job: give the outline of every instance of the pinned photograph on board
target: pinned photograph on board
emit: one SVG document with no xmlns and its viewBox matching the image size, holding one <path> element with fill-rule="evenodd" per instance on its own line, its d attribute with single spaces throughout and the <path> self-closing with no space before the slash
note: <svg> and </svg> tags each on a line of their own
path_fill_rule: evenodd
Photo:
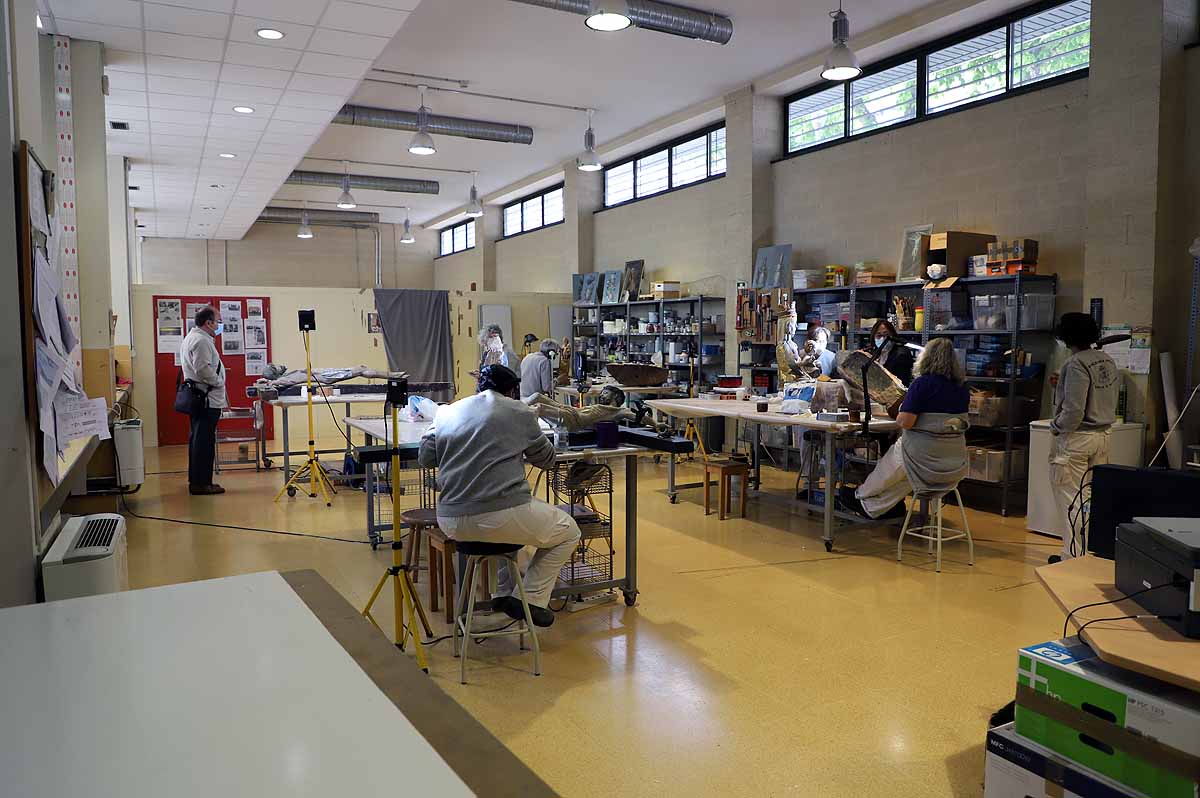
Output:
<svg viewBox="0 0 1200 798">
<path fill-rule="evenodd" d="M 264 318 L 263 303 L 263 299 L 246 299 L 246 314 L 247 318 Z"/>
<path fill-rule="evenodd" d="M 240 337 L 231 337 L 227 334 L 221 335 L 222 354 L 231 355 L 240 355 L 244 353 L 243 341 Z"/>
<path fill-rule="evenodd" d="M 160 325 L 173 326 L 179 326 L 182 316 L 182 301 L 179 299 L 158 299 L 156 303 L 157 319 Z"/>
<path fill-rule="evenodd" d="M 245 353 L 245 372 L 247 376 L 261 376 L 264 372 L 266 361 L 266 354 L 265 350 L 252 350 L 248 349 Z"/>
<path fill-rule="evenodd" d="M 267 346 L 267 332 L 265 319 L 259 318 L 247 318 L 245 321 L 245 331 L 244 333 L 245 345 L 247 349 L 265 349 Z"/>
</svg>

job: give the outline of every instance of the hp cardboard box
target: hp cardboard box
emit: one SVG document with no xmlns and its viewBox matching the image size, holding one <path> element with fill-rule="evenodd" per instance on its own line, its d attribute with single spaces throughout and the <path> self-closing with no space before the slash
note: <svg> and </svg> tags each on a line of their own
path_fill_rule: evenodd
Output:
<svg viewBox="0 0 1200 798">
<path fill-rule="evenodd" d="M 1141 794 L 1131 790 L 1088 769 L 1065 760 L 1048 749 L 1017 736 L 1011 723 L 988 731 L 985 770 L 985 798 L 1140 798 Z"/>
<path fill-rule="evenodd" d="M 1019 654 L 1015 730 L 1019 735 L 1137 791 L 1159 798 L 1197 798 L 1200 792 L 1200 695 L 1102 662 L 1088 646 L 1074 637 L 1020 649 Z"/>
</svg>

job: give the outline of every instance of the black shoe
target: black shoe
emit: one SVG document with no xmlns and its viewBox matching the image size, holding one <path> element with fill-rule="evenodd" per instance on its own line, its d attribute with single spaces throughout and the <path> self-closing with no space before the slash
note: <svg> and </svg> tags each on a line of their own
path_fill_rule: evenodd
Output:
<svg viewBox="0 0 1200 798">
<path fill-rule="evenodd" d="M 555 614 L 547 608 L 530 605 L 529 608 L 531 617 L 534 625 L 538 627 L 549 627 L 555 622 Z"/>
<path fill-rule="evenodd" d="M 493 613 L 503 613 L 514 619 L 524 619 L 523 611 L 519 600 L 512 596 L 501 596 L 492 599 L 491 606 Z"/>
<path fill-rule="evenodd" d="M 1062 559 L 1060 555 L 1050 555 L 1047 560 L 1048 564 L 1055 564 L 1060 563 Z"/>
<path fill-rule="evenodd" d="M 907 515 L 907 508 L 903 501 L 902 501 L 878 517 L 880 519 L 904 519 Z"/>
<path fill-rule="evenodd" d="M 524 609 L 519 599 L 509 596 L 493 601 L 502 601 L 501 610 L 513 620 L 525 621 Z M 530 616 L 535 626 L 542 627 L 550 627 L 554 622 L 554 613 L 546 608 L 529 605 Z"/>
</svg>

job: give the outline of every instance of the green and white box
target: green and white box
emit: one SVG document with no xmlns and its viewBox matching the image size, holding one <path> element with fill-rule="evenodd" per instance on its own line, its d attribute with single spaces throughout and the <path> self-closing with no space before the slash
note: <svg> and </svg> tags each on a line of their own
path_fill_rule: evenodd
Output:
<svg viewBox="0 0 1200 798">
<path fill-rule="evenodd" d="M 987 734 L 985 772 L 985 798 L 1144 798 L 1143 794 L 1119 784 L 1075 763 L 1069 762 L 1047 749 L 1017 735 L 1010 724 L 990 729 Z"/>
<path fill-rule="evenodd" d="M 1103 663 L 1085 643 L 1074 637 L 1023 648 L 1019 652 L 1017 702 L 1014 727 L 1018 734 L 1084 766 L 1146 794 L 1166 798 L 1197 798 L 1200 794 L 1200 694 Z"/>
</svg>

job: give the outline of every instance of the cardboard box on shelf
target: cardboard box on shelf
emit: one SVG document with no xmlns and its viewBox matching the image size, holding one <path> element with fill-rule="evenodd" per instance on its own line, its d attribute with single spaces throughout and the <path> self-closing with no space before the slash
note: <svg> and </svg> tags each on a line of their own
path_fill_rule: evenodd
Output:
<svg viewBox="0 0 1200 798">
<path fill-rule="evenodd" d="M 662 282 L 653 282 L 651 286 L 651 292 L 656 300 L 679 298 L 682 296 L 680 284 L 678 281 L 666 281 Z"/>
<path fill-rule="evenodd" d="M 1083 766 L 1063 759 L 1049 749 L 1020 737 L 1011 723 L 987 730 L 984 798 L 1141 798 L 1141 794 Z"/>
<path fill-rule="evenodd" d="M 1200 694 L 1101 662 L 1092 649 L 1075 636 L 1023 648 L 1018 651 L 1017 698 L 1014 727 L 1018 735 L 1135 790 L 1164 798 L 1197 798 L 1200 788 Z"/>
</svg>

